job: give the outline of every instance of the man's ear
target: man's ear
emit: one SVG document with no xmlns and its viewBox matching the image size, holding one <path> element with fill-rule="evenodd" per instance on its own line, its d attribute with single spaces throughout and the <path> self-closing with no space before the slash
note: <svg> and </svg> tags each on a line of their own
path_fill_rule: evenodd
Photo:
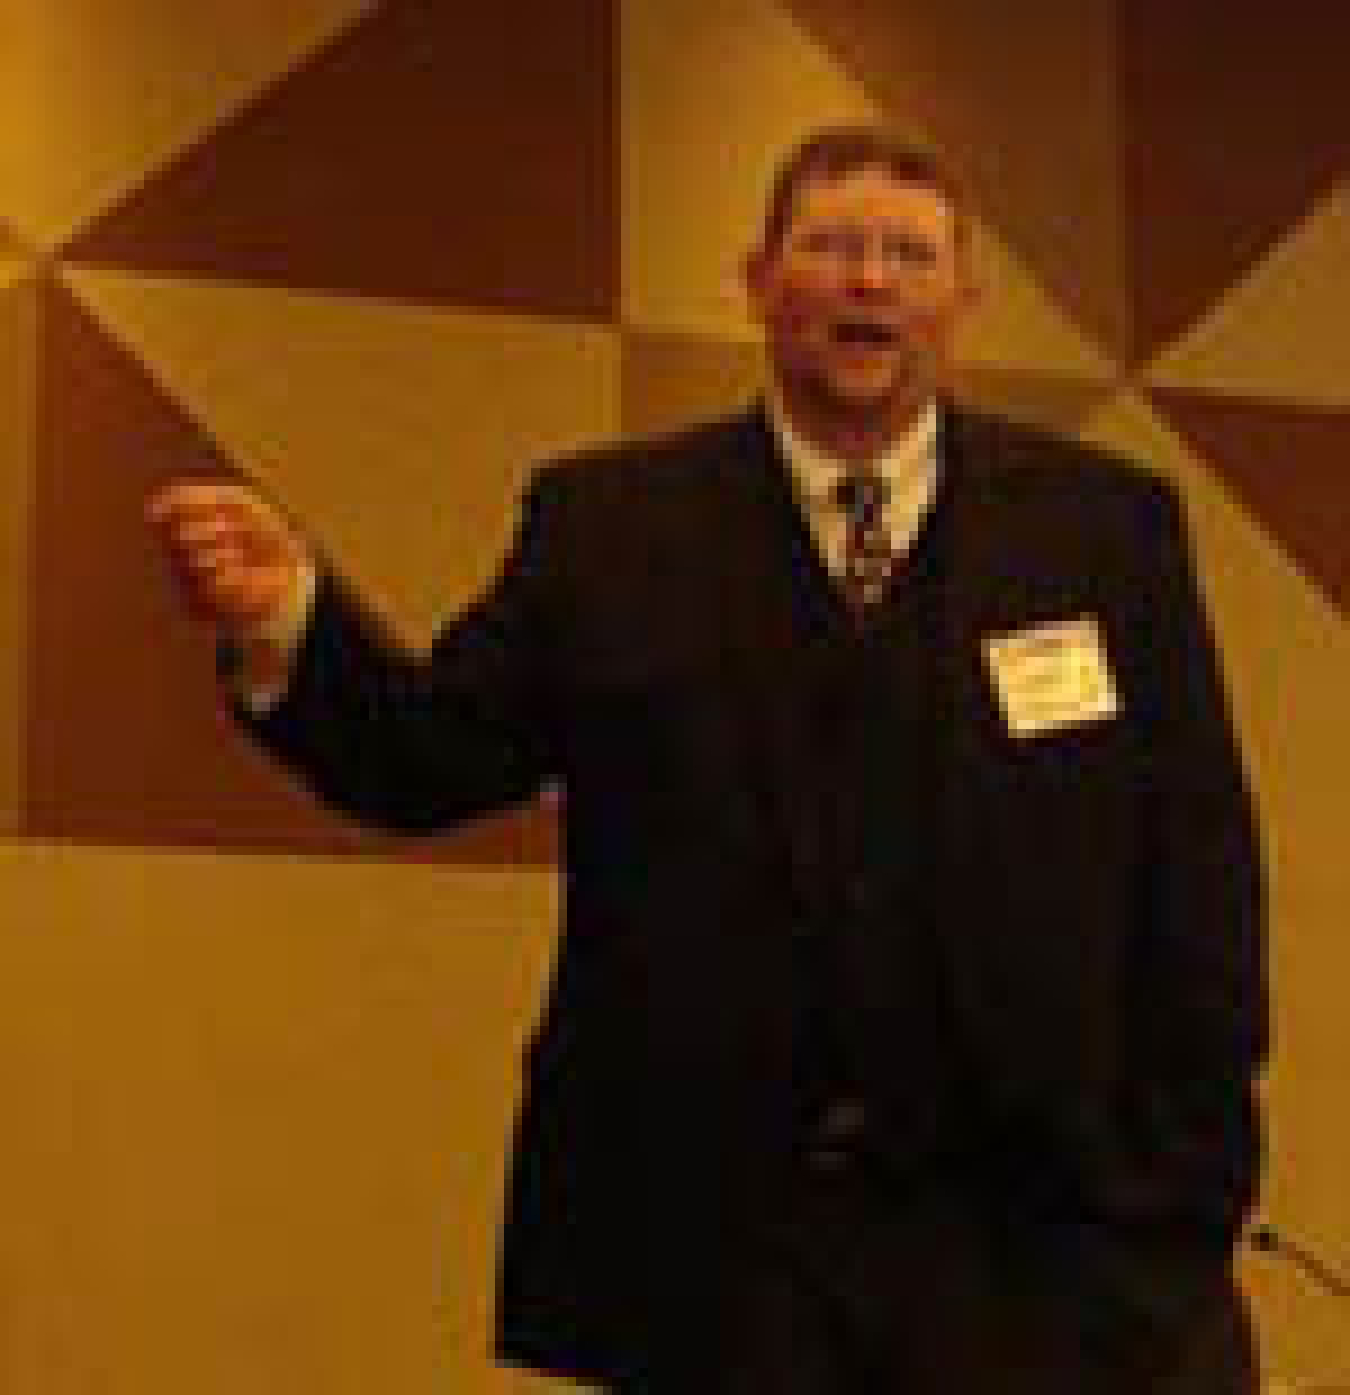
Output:
<svg viewBox="0 0 1350 1395">
<path fill-rule="evenodd" d="M 756 243 L 745 255 L 741 264 L 741 285 L 750 307 L 757 315 L 762 311 L 768 295 L 773 266 L 772 257 L 761 244 Z"/>
</svg>

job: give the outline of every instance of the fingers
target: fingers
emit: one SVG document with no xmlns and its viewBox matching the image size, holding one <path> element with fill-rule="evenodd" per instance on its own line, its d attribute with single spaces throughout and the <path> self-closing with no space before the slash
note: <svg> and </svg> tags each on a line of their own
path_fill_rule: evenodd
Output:
<svg viewBox="0 0 1350 1395">
<path fill-rule="evenodd" d="M 303 564 L 304 550 L 283 518 L 262 497 L 242 483 L 214 480 L 176 480 L 155 491 L 146 501 L 146 521 L 158 533 L 172 569 L 185 592 L 190 611 L 201 617 L 231 624 L 251 625 L 263 622 L 284 603 Z"/>
<path fill-rule="evenodd" d="M 170 546 L 187 553 L 227 547 L 275 558 L 298 550 L 287 523 L 266 501 L 244 485 L 227 482 L 199 481 L 175 481 L 157 490 L 146 501 L 145 518 Z"/>
<path fill-rule="evenodd" d="M 245 569 L 249 561 L 249 556 L 245 549 L 235 545 L 195 546 L 185 550 L 185 561 L 194 572 L 203 576 L 217 576 Z"/>
<path fill-rule="evenodd" d="M 251 627 L 264 624 L 284 605 L 296 580 L 294 570 L 287 566 L 260 566 L 231 552 L 220 550 L 180 554 L 172 558 L 174 572 L 181 586 L 190 609 L 196 616 L 235 626 Z"/>
<path fill-rule="evenodd" d="M 211 481 L 177 480 L 158 487 L 148 498 L 146 506 L 147 521 L 156 524 L 175 524 L 193 516 L 198 517 L 218 512 L 225 503 L 237 494 L 239 486 L 222 482 Z"/>
<path fill-rule="evenodd" d="M 245 485 L 229 481 L 199 480 L 177 480 L 160 487 L 151 494 L 146 505 L 146 519 L 152 524 L 176 532 L 186 525 L 208 523 L 214 521 L 233 521 L 236 525 L 260 527 L 272 530 L 285 530 L 285 524 L 278 513 L 257 493 Z"/>
<path fill-rule="evenodd" d="M 173 535 L 187 546 L 196 549 L 203 549 L 243 545 L 248 535 L 237 519 L 214 514 L 203 519 L 189 518 L 178 522 Z"/>
</svg>

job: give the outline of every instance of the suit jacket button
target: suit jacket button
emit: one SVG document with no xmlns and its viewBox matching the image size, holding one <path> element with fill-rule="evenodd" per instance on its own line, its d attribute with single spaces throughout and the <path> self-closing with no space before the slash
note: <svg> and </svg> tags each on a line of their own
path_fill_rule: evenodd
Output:
<svg viewBox="0 0 1350 1395">
<path fill-rule="evenodd" d="M 848 907 L 853 914 L 861 916 L 868 911 L 871 900 L 870 886 L 867 878 L 861 874 L 855 874 L 848 879 L 846 891 Z"/>
<path fill-rule="evenodd" d="M 866 1124 L 866 1111 L 863 1101 L 854 1096 L 841 1096 L 828 1103 L 811 1135 L 805 1157 L 808 1165 L 813 1171 L 826 1173 L 839 1172 L 847 1168 L 856 1158 L 858 1145 L 864 1135 Z"/>
</svg>

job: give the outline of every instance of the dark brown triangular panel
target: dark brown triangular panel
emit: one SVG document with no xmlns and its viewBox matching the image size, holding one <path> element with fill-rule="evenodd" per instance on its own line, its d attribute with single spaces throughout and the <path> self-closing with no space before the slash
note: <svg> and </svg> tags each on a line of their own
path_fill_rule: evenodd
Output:
<svg viewBox="0 0 1350 1395">
<path fill-rule="evenodd" d="M 1324 411 L 1157 389 L 1150 394 L 1160 411 L 1191 447 L 1229 485 L 1257 521 L 1343 612 L 1350 608 L 1350 411 Z"/>
<path fill-rule="evenodd" d="M 618 297 L 617 177 L 613 0 L 473 6 L 395 0 L 381 5 L 149 181 L 64 250 L 68 262 L 195 275 L 296 288 L 609 321 Z"/>
<path fill-rule="evenodd" d="M 1350 170 L 1350 104 L 1346 100 L 1346 54 L 1350 52 L 1350 8 L 1320 0 L 1292 0 L 1275 8 L 1225 0 L 1123 0 L 1119 7 L 1122 177 L 1127 215 L 1128 265 L 1136 311 L 1135 362 L 1148 358 L 1198 318 Z"/>
</svg>

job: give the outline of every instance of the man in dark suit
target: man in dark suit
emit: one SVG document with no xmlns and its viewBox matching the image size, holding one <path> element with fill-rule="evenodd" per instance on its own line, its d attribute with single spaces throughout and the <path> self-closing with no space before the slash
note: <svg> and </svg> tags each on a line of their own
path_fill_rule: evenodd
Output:
<svg viewBox="0 0 1350 1395">
<path fill-rule="evenodd" d="M 325 800 L 384 827 L 434 831 L 560 783 L 565 792 L 566 923 L 548 1004 L 530 1049 L 500 1257 L 499 1349 L 504 1359 L 624 1389 L 718 1393 L 1252 1391 L 1257 1384 L 1249 1328 L 1230 1273 L 1233 1247 L 1255 1196 L 1260 1148 L 1254 1085 L 1267 1046 L 1258 835 L 1176 498 L 1144 472 L 1080 446 L 950 406 L 942 392 L 952 333 L 971 299 L 962 203 L 937 161 L 878 132 L 841 129 L 809 140 L 784 163 L 746 279 L 774 367 L 769 397 L 746 413 L 667 438 L 598 450 L 537 472 L 514 546 L 493 586 L 418 658 L 395 650 L 331 567 L 258 498 L 230 485 L 175 484 L 150 505 L 197 604 L 232 633 L 244 668 L 243 721 Z"/>
</svg>

